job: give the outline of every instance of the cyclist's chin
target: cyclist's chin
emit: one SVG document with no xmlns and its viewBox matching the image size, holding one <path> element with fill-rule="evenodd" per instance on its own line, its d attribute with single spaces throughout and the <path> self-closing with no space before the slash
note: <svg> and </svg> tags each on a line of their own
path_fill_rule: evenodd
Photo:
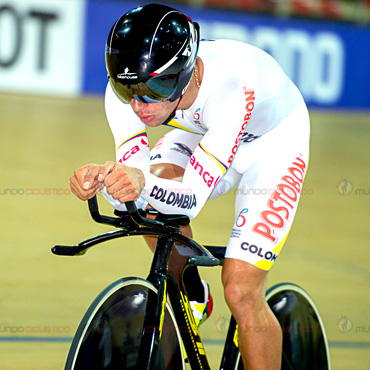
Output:
<svg viewBox="0 0 370 370">
<path fill-rule="evenodd" d="M 144 122 L 146 126 L 151 127 L 156 127 L 161 125 L 163 123 L 157 119 L 155 119 L 147 122 Z"/>
<path fill-rule="evenodd" d="M 165 120 L 165 118 L 156 116 L 151 116 L 144 119 L 141 119 L 143 123 L 145 123 L 146 126 L 152 127 L 156 127 L 161 125 Z"/>
</svg>

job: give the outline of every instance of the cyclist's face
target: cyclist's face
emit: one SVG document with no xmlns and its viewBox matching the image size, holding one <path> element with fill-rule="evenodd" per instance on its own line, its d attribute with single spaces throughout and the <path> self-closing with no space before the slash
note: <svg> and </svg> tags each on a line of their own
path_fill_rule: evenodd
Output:
<svg viewBox="0 0 370 370">
<path fill-rule="evenodd" d="M 130 102 L 131 107 L 142 122 L 151 127 L 155 127 L 160 125 L 166 120 L 176 107 L 178 103 L 179 99 L 178 99 L 173 102 L 168 101 L 155 103 L 144 103 L 134 99 L 133 98 Z"/>
</svg>

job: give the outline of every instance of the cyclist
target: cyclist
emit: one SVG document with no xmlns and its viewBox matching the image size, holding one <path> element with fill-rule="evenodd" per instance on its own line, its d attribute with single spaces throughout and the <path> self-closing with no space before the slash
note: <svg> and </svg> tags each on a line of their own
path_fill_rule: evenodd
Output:
<svg viewBox="0 0 370 370">
<path fill-rule="evenodd" d="M 83 201 L 102 191 L 115 208 L 124 209 L 123 202 L 134 200 L 142 207 L 149 205 L 162 213 L 182 213 L 194 219 L 208 199 L 215 199 L 236 187 L 235 220 L 228 243 L 222 274 L 225 298 L 239 326 L 239 345 L 245 367 L 249 369 L 280 369 L 282 335 L 277 322 L 264 299 L 268 273 L 280 252 L 293 222 L 307 168 L 309 151 L 309 115 L 302 96 L 272 57 L 255 47 L 231 40 L 199 41 L 199 26 L 180 11 L 163 5 L 150 4 L 135 9 L 120 17 L 109 32 L 106 48 L 106 63 L 109 81 L 105 97 L 106 114 L 115 140 L 116 160 L 101 165 L 90 164 L 77 169 L 71 179 L 71 190 Z M 193 305 L 193 310 L 200 309 L 199 320 L 207 308 L 208 292 L 194 269 L 184 282 L 199 305 Z M 165 124 L 175 128 L 160 139 L 150 151 L 145 126 L 155 127 Z M 183 231 L 191 236 L 191 228 Z"/>
</svg>

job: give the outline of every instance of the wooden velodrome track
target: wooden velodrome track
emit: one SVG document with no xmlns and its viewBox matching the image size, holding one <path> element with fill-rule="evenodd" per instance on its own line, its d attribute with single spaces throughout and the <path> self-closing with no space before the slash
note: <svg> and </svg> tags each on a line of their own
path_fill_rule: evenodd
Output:
<svg viewBox="0 0 370 370">
<path fill-rule="evenodd" d="M 85 310 L 98 293 L 107 285 L 120 277 L 136 275 L 146 278 L 151 255 L 141 238 L 111 242 L 94 249 L 82 257 L 58 257 L 51 254 L 50 249 L 54 244 L 74 244 L 90 236 L 107 231 L 108 227 L 96 224 L 90 218 L 86 206 L 69 192 L 69 178 L 75 168 L 90 162 L 101 163 L 114 158 L 113 140 L 106 122 L 102 98 L 64 99 L 0 94 L 0 106 L 2 175 L 0 181 L 1 233 L 0 369 L 62 369 L 72 337 Z M 370 229 L 368 225 L 370 216 L 370 188 L 369 161 L 370 115 L 345 112 L 327 113 L 312 112 L 311 161 L 295 223 L 284 249 L 271 273 L 270 284 L 288 281 L 302 285 L 315 300 L 321 312 L 329 337 L 333 369 L 370 369 Z M 226 243 L 233 219 L 233 191 L 223 198 L 209 203 L 193 223 L 196 239 L 204 243 L 221 245 Z M 201 329 L 213 368 L 218 368 L 224 334 L 224 326 L 229 316 L 222 294 L 219 268 L 202 268 L 202 276 L 210 282 L 215 302 L 214 313 Z M 152 143 L 163 131 L 150 131 Z M 100 198 L 103 211 L 111 213 L 111 208 Z"/>
</svg>

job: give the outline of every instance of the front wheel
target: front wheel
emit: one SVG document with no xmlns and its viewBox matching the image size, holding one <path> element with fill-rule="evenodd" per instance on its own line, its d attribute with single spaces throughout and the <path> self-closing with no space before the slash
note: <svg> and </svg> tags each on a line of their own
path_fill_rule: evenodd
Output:
<svg viewBox="0 0 370 370">
<path fill-rule="evenodd" d="M 157 292 L 153 285 L 147 281 L 139 278 L 127 278 L 116 281 L 103 290 L 93 302 L 85 314 L 74 336 L 67 360 L 65 369 L 81 370 L 86 369 L 136 369 L 136 365 L 139 351 L 145 314 L 149 296 L 149 290 Z M 158 352 L 156 370 L 185 369 L 180 334 L 171 308 L 167 302 L 160 346 Z"/>
<path fill-rule="evenodd" d="M 270 307 L 277 318 L 283 331 L 283 347 L 282 370 L 304 370 L 308 369 L 323 370 L 330 370 L 330 360 L 328 343 L 323 323 L 318 310 L 315 304 L 309 295 L 300 287 L 296 285 L 288 283 L 282 283 L 267 289 L 266 298 Z"/>
</svg>

